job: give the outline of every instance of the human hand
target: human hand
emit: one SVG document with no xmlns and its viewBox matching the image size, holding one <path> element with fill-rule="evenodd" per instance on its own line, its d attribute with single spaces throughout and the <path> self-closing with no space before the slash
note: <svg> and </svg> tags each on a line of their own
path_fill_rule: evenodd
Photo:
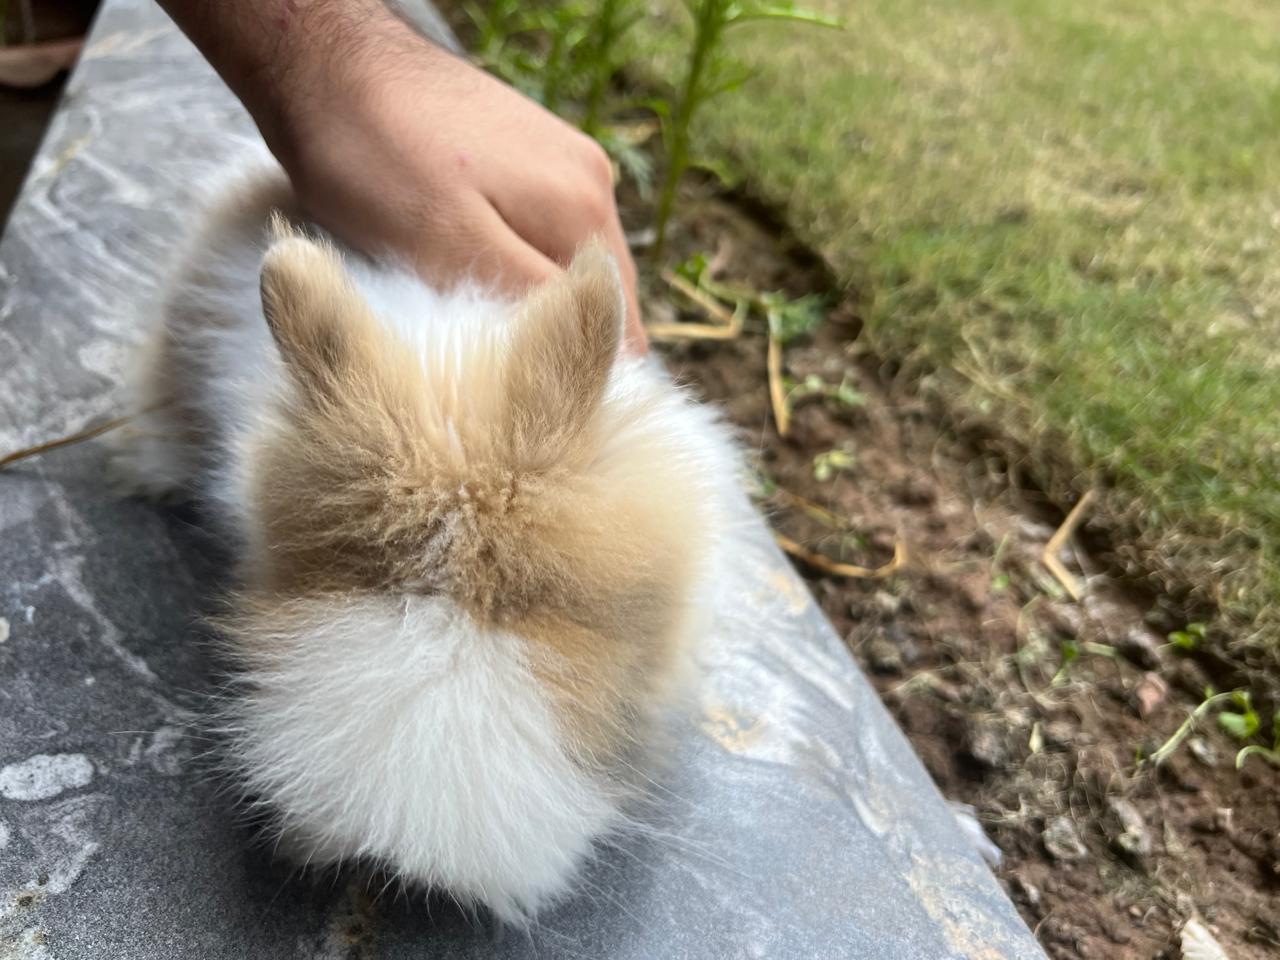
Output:
<svg viewBox="0 0 1280 960">
<path fill-rule="evenodd" d="M 628 348 L 639 354 L 647 349 L 636 296 L 636 272 L 615 204 L 610 160 L 596 142 L 503 83 L 429 43 L 394 18 L 379 25 L 365 43 L 350 44 L 336 58 L 320 43 L 284 51 L 290 63 L 275 72 L 271 108 L 256 113 L 265 136 L 290 176 L 303 207 L 321 225 L 360 250 L 403 256 L 427 279 L 443 285 L 471 275 L 516 296 L 559 272 L 585 240 L 600 236 L 617 260 L 626 299 Z"/>
</svg>

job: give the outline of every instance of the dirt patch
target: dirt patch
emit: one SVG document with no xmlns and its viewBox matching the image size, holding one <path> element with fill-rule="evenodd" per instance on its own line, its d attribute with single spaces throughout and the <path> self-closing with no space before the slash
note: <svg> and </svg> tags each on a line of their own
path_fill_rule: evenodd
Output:
<svg viewBox="0 0 1280 960">
<path fill-rule="evenodd" d="M 1275 808 L 1280 775 L 1258 759 L 1235 771 L 1235 745 L 1210 718 L 1158 771 L 1136 762 L 1176 731 L 1216 678 L 1197 658 L 1178 654 L 1164 642 L 1167 632 L 1183 625 L 1147 598 L 1133 594 L 1082 543 L 1092 542 L 1088 525 L 1062 557 L 1086 588 L 1081 602 L 1072 601 L 1038 560 L 1063 515 L 998 459 L 944 429 L 945 413 L 902 384 L 860 344 L 856 306 L 836 305 L 816 335 L 787 349 L 784 362 L 794 382 L 826 385 L 796 402 L 789 436 L 779 438 L 770 415 L 763 332 L 750 330 L 736 340 L 658 345 L 671 369 L 738 425 L 763 480 L 760 501 L 778 532 L 832 559 L 875 569 L 905 545 L 908 567 L 885 580 L 830 578 L 800 564 L 824 610 L 869 675 L 947 798 L 970 804 L 1004 856 L 998 873 L 1028 924 L 1052 957 L 1178 957 L 1178 933 L 1184 920 L 1199 914 L 1234 959 L 1273 956 L 1280 943 L 1280 819 Z M 797 295 L 831 289 L 824 270 L 750 210 L 702 185 L 689 189 L 672 242 L 676 253 L 714 253 L 719 279 Z M 648 319 L 707 319 L 658 280 L 650 278 Z M 624 197 L 625 213 L 641 227 L 648 211 Z"/>
</svg>

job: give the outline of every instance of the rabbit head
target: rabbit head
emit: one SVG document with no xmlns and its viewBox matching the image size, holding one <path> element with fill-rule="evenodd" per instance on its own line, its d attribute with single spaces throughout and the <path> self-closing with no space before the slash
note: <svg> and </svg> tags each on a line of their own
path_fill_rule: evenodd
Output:
<svg viewBox="0 0 1280 960">
<path fill-rule="evenodd" d="M 628 771 L 643 749 L 654 714 L 676 694 L 693 632 L 694 593 L 722 521 L 720 503 L 734 460 L 710 413 L 689 401 L 646 360 L 621 353 L 623 303 L 615 264 L 598 245 L 583 250 L 564 275 L 537 288 L 499 324 L 447 324 L 413 344 L 369 306 L 335 248 L 279 225 L 260 272 L 263 312 L 286 373 L 276 403 L 259 417 L 242 459 L 249 534 L 241 590 L 226 625 L 248 686 L 234 717 L 236 760 L 252 792 L 276 811 L 284 836 L 310 860 L 374 857 L 408 878 L 441 885 L 517 919 L 564 889 L 593 838 L 614 828 L 627 805 Z M 433 317 L 408 318 L 430 332 Z"/>
</svg>

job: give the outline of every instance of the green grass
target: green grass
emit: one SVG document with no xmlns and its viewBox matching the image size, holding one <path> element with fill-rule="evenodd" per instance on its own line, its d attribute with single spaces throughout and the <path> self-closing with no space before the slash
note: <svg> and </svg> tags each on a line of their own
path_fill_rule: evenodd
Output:
<svg viewBox="0 0 1280 960">
<path fill-rule="evenodd" d="M 1280 621 L 1280 10 L 1271 0 L 1078 0 L 1068 3 L 1015 0 L 820 0 L 815 7 L 845 22 L 844 33 L 742 26 L 731 36 L 730 49 L 760 69 L 758 77 L 699 116 L 695 149 L 714 166 L 736 172 L 851 284 L 870 297 L 866 332 L 878 350 L 927 372 L 961 415 L 977 414 L 1023 450 L 1043 483 L 1060 498 L 1098 482 L 1107 488 L 1100 506 L 1133 564 L 1171 591 L 1191 589 L 1220 606 L 1236 638 L 1260 640 Z M 666 13 L 643 28 L 660 41 L 688 30 L 675 0 L 662 0 Z M 674 75 L 674 56 L 654 64 L 654 77 Z"/>
</svg>

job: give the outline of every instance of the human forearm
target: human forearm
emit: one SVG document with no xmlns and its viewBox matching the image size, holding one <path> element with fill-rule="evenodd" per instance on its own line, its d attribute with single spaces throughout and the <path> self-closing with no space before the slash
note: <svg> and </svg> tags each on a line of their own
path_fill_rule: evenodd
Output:
<svg viewBox="0 0 1280 960">
<path fill-rule="evenodd" d="M 603 238 L 619 266 L 627 301 L 628 341 L 635 351 L 646 349 L 636 295 L 636 274 L 615 203 L 610 162 L 598 143 L 471 64 L 428 42 L 378 0 L 159 0 L 251 112 L 267 144 L 284 167 L 308 216 L 354 247 L 410 263 L 430 282 L 448 285 L 467 275 L 516 296 L 559 272 L 588 238 Z"/>
<path fill-rule="evenodd" d="M 288 165 L 297 148 L 298 127 L 306 118 L 323 113 L 320 93 L 334 83 L 361 84 L 370 64 L 379 58 L 386 66 L 394 57 L 407 56 L 428 61 L 450 56 L 419 36 L 380 0 L 159 0 L 161 6 L 197 47 L 253 116 L 270 148 Z"/>
</svg>

